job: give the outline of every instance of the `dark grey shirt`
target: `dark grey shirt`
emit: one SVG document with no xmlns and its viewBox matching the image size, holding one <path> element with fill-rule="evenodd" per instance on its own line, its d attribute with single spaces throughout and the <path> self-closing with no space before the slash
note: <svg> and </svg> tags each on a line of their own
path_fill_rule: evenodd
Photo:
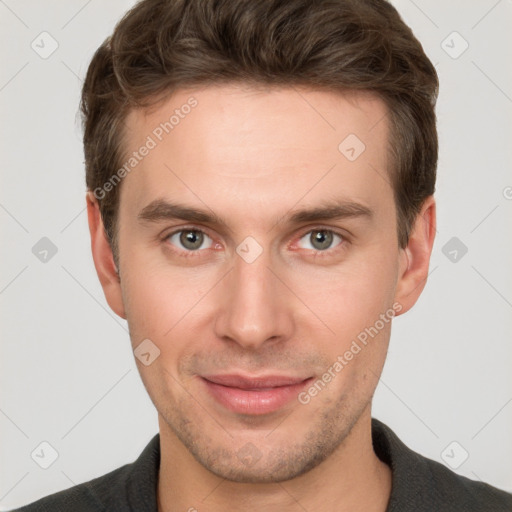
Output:
<svg viewBox="0 0 512 512">
<path fill-rule="evenodd" d="M 456 474 L 443 465 L 420 455 L 408 448 L 391 429 L 376 419 L 372 419 L 372 434 L 374 449 L 379 458 L 392 468 L 392 490 L 387 512 L 409 511 L 416 512 L 512 512 L 512 494 L 503 491 L 481 482 L 476 482 Z M 152 439 L 135 462 L 123 466 L 103 476 L 48 496 L 28 505 L 16 510 L 20 512 L 88 512 L 97 511 L 120 512 L 124 511 L 147 512 L 157 512 L 156 495 L 160 457 L 159 433 Z"/>
</svg>

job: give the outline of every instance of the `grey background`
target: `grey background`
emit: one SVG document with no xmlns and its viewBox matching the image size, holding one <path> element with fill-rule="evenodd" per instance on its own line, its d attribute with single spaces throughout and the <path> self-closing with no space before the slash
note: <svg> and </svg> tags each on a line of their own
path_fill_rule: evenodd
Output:
<svg viewBox="0 0 512 512">
<path fill-rule="evenodd" d="M 93 478 L 134 460 L 158 429 L 157 414 L 141 382 L 130 347 L 126 323 L 113 314 L 106 303 L 92 264 L 85 211 L 83 158 L 77 112 L 81 81 L 93 52 L 134 1 L 46 1 L 0 0 L 2 64 L 0 69 L 1 163 L 0 212 L 1 234 L 0 298 L 2 339 L 0 359 L 0 427 L 1 431 L 0 510 L 6 510 Z M 512 491 L 512 343 L 512 268 L 512 185 L 511 162 L 512 77 L 510 61 L 512 9 L 511 0 L 454 1 L 398 0 L 393 2 L 424 46 L 440 75 L 441 91 L 437 110 L 441 146 L 438 173 L 438 232 L 432 257 L 430 279 L 415 309 L 394 321 L 389 357 L 375 396 L 373 415 L 387 423 L 409 447 L 433 459 L 454 466 L 457 473 Z M 30 45 L 48 52 L 53 42 L 42 31 L 48 32 L 59 47 L 44 60 Z M 49 442 L 59 456 L 47 470 L 38 465 L 50 462 L 51 451 L 42 441 Z M 31 458 L 34 451 L 45 456 Z"/>
</svg>

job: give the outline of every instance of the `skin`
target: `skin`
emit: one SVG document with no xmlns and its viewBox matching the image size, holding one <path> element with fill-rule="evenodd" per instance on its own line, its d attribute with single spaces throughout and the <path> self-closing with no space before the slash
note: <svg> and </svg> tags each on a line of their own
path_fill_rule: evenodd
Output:
<svg viewBox="0 0 512 512">
<path fill-rule="evenodd" d="M 180 91 L 151 111 L 134 111 L 127 117 L 126 147 L 134 151 L 170 113 L 193 96 L 199 103 L 122 181 L 119 216 L 119 276 L 103 228 L 96 200 L 89 192 L 87 202 L 94 263 L 109 305 L 120 316 L 127 319 L 133 348 L 149 338 L 161 353 L 148 367 L 136 360 L 144 384 L 158 412 L 161 448 L 158 500 L 158 511 L 233 511 L 260 510 L 385 511 L 391 491 L 391 470 L 374 454 L 371 437 L 371 401 L 385 361 L 390 335 L 389 321 L 306 406 L 295 399 L 276 412 L 259 415 L 235 413 L 223 407 L 207 391 L 199 375 L 234 373 L 250 375 L 284 374 L 319 379 L 365 328 L 374 325 L 381 315 L 398 303 L 401 315 L 414 305 L 425 285 L 435 231 L 435 201 L 428 197 L 416 220 L 406 249 L 398 248 L 396 211 L 388 171 L 388 128 L 385 103 L 368 93 L 347 94 L 295 88 L 257 89 L 235 85 L 222 85 Z M 158 198 L 217 214 L 226 225 L 170 219 L 149 222 L 137 218 L 142 209 Z M 287 218 L 299 209 L 315 207 L 334 200 L 354 201 L 373 211 L 372 215 L 291 224 Z M 355 161 L 349 161 L 337 147 L 351 132 L 364 142 L 366 149 Z M 170 233 L 187 228 L 205 232 L 203 245 L 195 252 Z M 254 238 L 264 251 L 250 264 L 235 249 L 248 235 Z M 319 249 L 312 236 L 317 229 L 336 232 L 329 247 Z M 236 454 L 250 442 L 260 458 L 249 464 Z"/>
</svg>

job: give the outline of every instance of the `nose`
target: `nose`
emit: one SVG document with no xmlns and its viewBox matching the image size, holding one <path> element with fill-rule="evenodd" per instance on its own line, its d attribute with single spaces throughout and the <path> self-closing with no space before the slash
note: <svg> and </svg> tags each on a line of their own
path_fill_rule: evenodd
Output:
<svg viewBox="0 0 512 512">
<path fill-rule="evenodd" d="M 216 335 L 221 339 L 230 340 L 249 350 L 257 350 L 270 343 L 276 343 L 291 338 L 293 331 L 293 312 L 289 309 L 294 301 L 290 301 L 289 292 L 276 275 L 278 271 L 270 267 L 271 263 L 268 253 L 264 251 L 255 261 L 248 262 L 235 253 L 233 259 L 233 268 L 222 282 L 222 286 L 218 290 L 219 308 L 215 324 Z"/>
</svg>

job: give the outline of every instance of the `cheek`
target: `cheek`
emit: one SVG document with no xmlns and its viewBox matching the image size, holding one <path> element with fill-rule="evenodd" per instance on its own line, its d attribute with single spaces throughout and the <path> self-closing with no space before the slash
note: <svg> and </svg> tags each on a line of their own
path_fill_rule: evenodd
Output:
<svg viewBox="0 0 512 512">
<path fill-rule="evenodd" d="M 375 249 L 365 250 L 337 266 L 298 268 L 289 272 L 288 277 L 292 289 L 303 302 L 311 312 L 321 320 L 332 336 L 336 343 L 347 343 L 360 332 L 374 323 L 392 306 L 398 266 L 392 252 Z M 382 254 L 388 254 L 386 259 Z M 317 320 L 317 325 L 322 325 Z"/>
<path fill-rule="evenodd" d="M 124 261 L 125 269 L 122 278 L 122 288 L 126 313 L 132 342 L 135 346 L 142 340 L 148 338 L 158 345 L 163 356 L 167 352 L 180 350 L 180 339 L 185 339 L 193 332 L 192 323 L 196 321 L 207 301 L 207 293 L 214 283 L 213 269 L 194 272 L 177 266 L 173 266 L 161 258 L 152 261 L 146 258 L 145 251 L 133 251 Z"/>
</svg>

